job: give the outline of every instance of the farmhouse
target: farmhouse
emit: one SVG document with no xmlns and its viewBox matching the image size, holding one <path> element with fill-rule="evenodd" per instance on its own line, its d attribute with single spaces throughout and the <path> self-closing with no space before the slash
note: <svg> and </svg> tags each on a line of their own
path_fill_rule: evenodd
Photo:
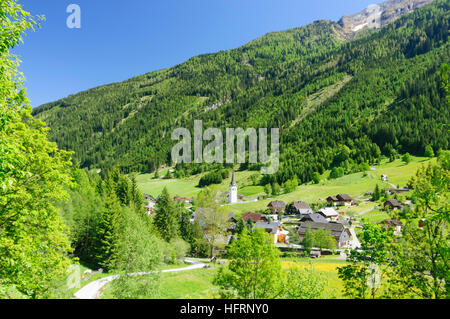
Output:
<svg viewBox="0 0 450 319">
<path fill-rule="evenodd" d="M 265 215 L 256 213 L 248 212 L 242 216 L 242 219 L 246 222 L 251 219 L 254 223 L 260 222 L 262 221 L 267 222 L 267 218 Z"/>
<path fill-rule="evenodd" d="M 336 196 L 331 196 L 327 198 L 327 202 L 333 205 L 334 206 L 350 206 L 356 204 L 356 201 L 350 196 L 346 194 L 339 194 Z"/>
<path fill-rule="evenodd" d="M 314 212 L 313 211 L 309 205 L 305 202 L 300 201 L 296 201 L 296 202 L 291 203 L 288 208 L 287 213 L 293 215 L 304 215 L 311 214 Z"/>
<path fill-rule="evenodd" d="M 327 221 L 338 221 L 339 219 L 339 213 L 334 209 L 330 207 L 326 207 L 317 211 L 317 214 L 319 214 L 323 216 Z"/>
<path fill-rule="evenodd" d="M 387 207 L 391 210 L 402 209 L 402 206 L 400 202 L 398 202 L 398 200 L 394 198 L 387 200 L 384 204 L 385 209 Z"/>
<path fill-rule="evenodd" d="M 298 232 L 301 240 L 303 240 L 305 236 L 307 228 L 313 231 L 323 229 L 331 231 L 331 234 L 335 239 L 337 243 L 337 248 L 345 248 L 350 246 L 351 242 L 351 234 L 348 228 L 341 224 L 337 223 L 325 223 L 309 222 L 305 222 L 300 225 Z"/>
<path fill-rule="evenodd" d="M 289 235 L 289 232 L 282 229 L 280 223 L 276 222 L 259 222 L 254 225 L 254 229 L 260 228 L 265 229 L 268 233 L 272 235 L 274 242 L 274 244 L 281 243 L 287 243 L 289 238 L 288 233 Z"/>
<path fill-rule="evenodd" d="M 273 212 L 271 213 L 277 213 L 282 212 L 284 213 L 286 208 L 286 204 L 282 201 L 273 201 L 268 204 L 269 209 Z"/>
</svg>

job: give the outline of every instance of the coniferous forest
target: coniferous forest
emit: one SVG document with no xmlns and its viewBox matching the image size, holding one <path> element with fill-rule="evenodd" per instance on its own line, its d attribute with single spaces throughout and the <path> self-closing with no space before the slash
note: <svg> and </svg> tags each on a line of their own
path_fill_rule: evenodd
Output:
<svg viewBox="0 0 450 319">
<path fill-rule="evenodd" d="M 449 2 L 440 0 L 403 17 L 379 31 L 362 35 L 352 41 L 339 24 L 331 21 L 319 21 L 307 26 L 281 32 L 270 33 L 237 49 L 198 56 L 171 68 L 142 75 L 123 82 L 95 88 L 34 109 L 33 115 L 44 120 L 51 128 L 49 135 L 61 148 L 74 151 L 74 159 L 86 168 L 109 168 L 116 165 L 126 172 L 151 172 L 163 164 L 171 164 L 170 150 L 176 142 L 170 139 L 174 127 L 192 128 L 194 119 L 203 121 L 203 127 L 281 128 L 281 166 L 279 172 L 265 181 L 282 183 L 296 176 L 301 184 L 310 181 L 314 172 L 322 172 L 333 167 L 343 167 L 346 172 L 357 171 L 360 164 L 377 162 L 382 154 L 391 157 L 399 154 L 408 153 L 421 156 L 429 145 L 436 152 L 449 147 L 448 121 L 449 110 L 441 83 L 440 67 L 449 60 L 448 32 L 449 26 Z M 183 165 L 179 169 L 182 175 L 197 173 L 199 169 Z"/>
</svg>

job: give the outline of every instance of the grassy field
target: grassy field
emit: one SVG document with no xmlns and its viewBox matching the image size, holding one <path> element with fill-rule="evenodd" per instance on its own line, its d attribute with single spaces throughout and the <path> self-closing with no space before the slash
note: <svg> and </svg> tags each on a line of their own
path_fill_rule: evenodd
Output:
<svg viewBox="0 0 450 319">
<path fill-rule="evenodd" d="M 344 298 L 342 293 L 343 285 L 342 281 L 338 277 L 338 272 L 337 268 L 345 265 L 348 263 L 345 260 L 339 259 L 339 256 L 326 256 L 317 259 L 303 258 L 289 259 L 283 260 L 282 265 L 283 269 L 304 269 L 308 268 L 313 267 L 314 271 L 324 276 L 327 282 L 325 288 L 324 294 L 324 298 L 329 299 L 333 299 L 335 298 L 340 299 Z"/>
<path fill-rule="evenodd" d="M 281 200 L 287 203 L 300 200 L 310 203 L 319 202 L 331 195 L 335 195 L 339 193 L 346 193 L 356 198 L 363 198 L 365 193 L 374 190 L 376 183 L 382 188 L 390 188 L 394 186 L 405 186 L 408 181 L 416 172 L 420 166 L 436 162 L 436 159 L 432 159 L 417 157 L 413 157 L 412 163 L 406 164 L 399 160 L 389 163 L 386 159 L 373 171 L 364 172 L 349 175 L 333 180 L 327 180 L 329 172 L 325 172 L 320 183 L 316 185 L 312 184 L 301 185 L 293 192 L 253 203 L 237 204 L 230 207 L 230 211 L 234 211 L 237 215 L 250 211 L 256 211 L 266 209 L 268 203 L 273 200 Z M 188 197 L 195 196 L 201 189 L 196 187 L 201 176 L 194 176 L 189 178 L 168 180 L 160 179 L 152 179 L 153 175 L 140 175 L 137 180 L 141 191 L 155 196 L 159 195 L 164 187 L 168 187 L 169 193 L 173 196 L 184 196 Z M 244 171 L 242 172 L 236 172 L 236 179 L 239 187 L 238 192 L 246 196 L 248 200 L 252 200 L 263 194 L 263 187 L 259 186 L 252 186 L 250 178 L 255 172 Z M 226 191 L 230 182 L 230 178 L 218 186 L 221 190 Z M 371 208 L 363 207 L 351 207 L 350 209 L 358 213 Z M 381 174 L 388 174 L 388 182 L 381 182 Z"/>
<path fill-rule="evenodd" d="M 213 268 L 207 269 L 199 269 L 175 273 L 162 273 L 159 295 L 158 299 L 213 299 L 219 297 L 218 290 L 212 283 L 218 268 Z M 321 274 L 326 278 L 327 282 L 325 289 L 325 298 L 343 298 L 342 291 L 342 283 L 338 276 L 337 267 L 347 264 L 337 256 L 327 256 L 317 259 L 301 258 L 296 258 L 282 259 L 282 267 L 287 270 L 291 268 L 304 269 L 312 266 L 314 270 Z M 107 286 L 101 299 L 111 299 L 112 297 L 110 288 Z"/>
</svg>

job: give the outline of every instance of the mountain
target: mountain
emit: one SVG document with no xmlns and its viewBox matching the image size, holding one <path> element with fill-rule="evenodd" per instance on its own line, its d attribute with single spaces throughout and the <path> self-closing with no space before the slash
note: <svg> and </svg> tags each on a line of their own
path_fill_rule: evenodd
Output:
<svg viewBox="0 0 450 319">
<path fill-rule="evenodd" d="M 412 9 L 426 3 L 422 1 L 389 1 L 383 12 L 381 21 L 396 20 L 378 30 L 364 33 L 362 28 L 359 37 L 349 37 L 350 21 L 367 21 L 363 19 L 342 18 L 340 23 L 329 21 L 317 21 L 310 25 L 281 32 L 270 33 L 237 49 L 194 57 L 180 65 L 135 77 L 126 81 L 94 88 L 36 108 L 33 115 L 44 120 L 52 128 L 48 136 L 62 148 L 75 151 L 74 157 L 82 167 L 105 168 L 117 165 L 126 171 L 150 172 L 163 164 L 170 164 L 171 147 L 176 143 L 169 138 L 173 129 L 179 127 L 193 128 L 193 120 L 203 120 L 205 127 L 281 128 L 281 167 L 276 175 L 265 176 L 264 182 L 283 182 L 295 176 L 302 182 L 310 181 L 313 173 L 336 167 L 348 173 L 378 160 L 381 154 L 392 157 L 405 152 L 422 155 L 426 146 L 431 145 L 435 151 L 449 148 L 448 120 L 450 112 L 440 80 L 440 66 L 449 61 L 450 51 L 448 41 L 449 19 L 449 2 L 442 0 L 436 0 L 429 4 L 400 17 L 388 15 L 397 5 L 412 2 Z M 182 165 L 176 168 L 179 176 L 198 173 L 216 167 L 205 165 Z"/>
<path fill-rule="evenodd" d="M 381 28 L 395 21 L 404 15 L 433 2 L 435 0 L 391 0 L 378 4 L 371 5 L 366 9 L 361 12 L 352 15 L 344 16 L 339 22 L 339 23 L 347 34 L 353 35 L 357 32 L 366 29 L 377 28 Z"/>
</svg>

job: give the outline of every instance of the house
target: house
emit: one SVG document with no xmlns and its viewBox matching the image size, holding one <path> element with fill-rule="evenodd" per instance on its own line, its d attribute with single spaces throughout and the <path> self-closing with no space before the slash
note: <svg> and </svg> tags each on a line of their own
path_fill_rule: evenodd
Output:
<svg viewBox="0 0 450 319">
<path fill-rule="evenodd" d="M 273 212 L 271 213 L 277 213 L 282 212 L 284 213 L 286 208 L 286 204 L 282 201 L 273 201 L 268 204 L 269 209 Z"/>
<path fill-rule="evenodd" d="M 381 174 L 381 179 L 383 182 L 387 182 L 388 180 L 388 175 L 384 174 L 382 176 Z"/>
<path fill-rule="evenodd" d="M 377 224 L 388 228 L 393 228 L 394 230 L 394 235 L 398 235 L 401 234 L 402 228 L 404 226 L 400 221 L 393 219 L 387 219 Z"/>
<path fill-rule="evenodd" d="M 174 198 L 174 202 L 177 204 L 184 202 L 186 205 L 190 205 L 195 200 L 193 199 L 195 198 L 191 197 L 192 198 L 180 197 L 179 196 Z"/>
<path fill-rule="evenodd" d="M 355 200 L 350 196 L 346 194 L 339 194 L 336 196 L 330 196 L 327 198 L 327 202 L 333 206 L 347 206 L 356 205 L 356 200 Z"/>
<path fill-rule="evenodd" d="M 339 201 L 336 196 L 330 196 L 326 199 L 328 203 L 334 206 L 338 206 L 337 205 Z"/>
<path fill-rule="evenodd" d="M 402 209 L 402 206 L 398 200 L 394 198 L 387 200 L 384 204 L 384 208 L 389 207 L 390 210 Z"/>
<path fill-rule="evenodd" d="M 317 213 L 321 215 L 328 221 L 338 221 L 339 219 L 339 213 L 334 209 L 330 207 L 326 207 L 317 211 Z"/>
<path fill-rule="evenodd" d="M 321 256 L 321 252 L 319 251 L 311 251 L 309 255 L 310 258 L 320 258 Z"/>
<path fill-rule="evenodd" d="M 410 191 L 410 189 L 408 188 L 388 188 L 390 189 L 386 189 L 386 192 L 390 195 L 405 193 Z"/>
<path fill-rule="evenodd" d="M 331 234 L 337 243 L 337 248 L 348 248 L 351 244 L 351 235 L 350 230 L 343 225 L 339 223 L 324 223 L 308 222 L 300 223 L 300 227 L 298 229 L 298 233 L 302 241 L 306 234 L 306 229 L 311 229 L 311 231 L 322 229 L 329 230 Z"/>
<path fill-rule="evenodd" d="M 242 219 L 246 222 L 251 219 L 254 223 L 256 223 L 262 221 L 266 222 L 268 221 L 266 216 L 262 214 L 254 213 L 250 212 L 246 212 L 242 217 Z"/>
<path fill-rule="evenodd" d="M 350 206 L 356 204 L 356 201 L 350 196 L 346 194 L 340 194 L 336 196 L 338 200 L 338 206 Z"/>
<path fill-rule="evenodd" d="M 257 222 L 254 226 L 255 229 L 261 228 L 266 230 L 267 232 L 273 236 L 274 244 L 281 243 L 287 243 L 288 242 L 289 236 L 288 237 L 289 232 L 282 229 L 280 223 L 276 222 Z"/>
<path fill-rule="evenodd" d="M 287 211 L 289 215 L 306 215 L 311 214 L 314 212 L 313 211 L 309 205 L 305 202 L 299 201 L 297 201 L 290 204 Z"/>
<path fill-rule="evenodd" d="M 302 222 L 308 222 L 308 221 L 312 222 L 327 223 L 328 221 L 323 215 L 316 213 L 315 214 L 311 214 L 303 215 L 300 220 Z"/>
</svg>

